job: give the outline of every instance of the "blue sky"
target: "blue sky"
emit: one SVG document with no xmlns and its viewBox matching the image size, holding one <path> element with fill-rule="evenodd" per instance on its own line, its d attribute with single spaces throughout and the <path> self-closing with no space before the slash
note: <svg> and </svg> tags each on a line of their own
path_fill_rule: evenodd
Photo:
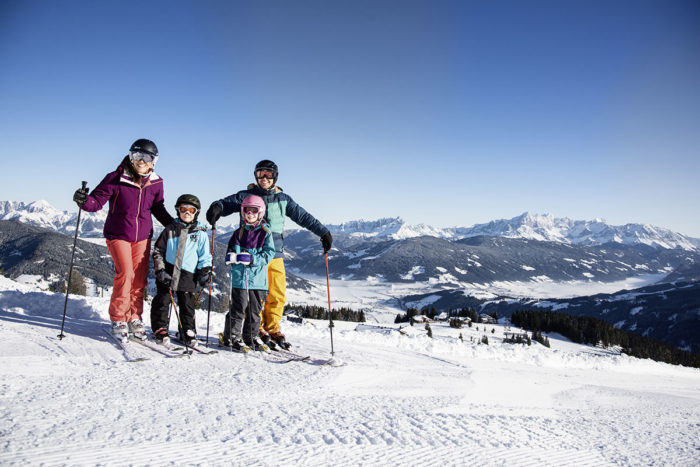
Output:
<svg viewBox="0 0 700 467">
<path fill-rule="evenodd" d="M 469 225 L 531 212 L 578 219 L 604 218 L 612 224 L 649 223 L 699 237 L 700 161 L 700 4 L 696 1 L 319 1 L 3 1 L 0 5 L 0 149 L 2 160 L 0 199 L 22 201 L 45 199 L 61 209 L 75 209 L 71 193 L 86 179 L 93 188 L 107 172 L 113 170 L 136 138 L 154 139 L 162 154 L 156 170 L 164 177 L 168 207 L 183 192 L 198 194 L 205 206 L 248 185 L 256 161 L 269 157 L 280 165 L 280 186 L 323 223 L 400 216 L 409 222 L 442 226 Z"/>
</svg>

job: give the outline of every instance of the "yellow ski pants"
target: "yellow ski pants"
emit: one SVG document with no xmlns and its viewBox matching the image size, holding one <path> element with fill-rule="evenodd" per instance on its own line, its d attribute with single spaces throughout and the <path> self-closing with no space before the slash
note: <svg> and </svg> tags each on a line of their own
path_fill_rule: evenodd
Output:
<svg viewBox="0 0 700 467">
<path fill-rule="evenodd" d="M 268 265 L 268 292 L 264 307 L 261 313 L 261 322 L 260 327 L 268 333 L 273 334 L 281 332 L 280 327 L 280 323 L 283 313 L 286 300 L 286 275 L 283 258 L 273 258 Z"/>
</svg>

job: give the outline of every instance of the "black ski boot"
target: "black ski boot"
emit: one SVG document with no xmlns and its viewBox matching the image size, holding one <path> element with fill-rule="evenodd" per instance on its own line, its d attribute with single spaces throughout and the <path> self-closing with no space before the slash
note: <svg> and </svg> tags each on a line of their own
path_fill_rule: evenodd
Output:
<svg viewBox="0 0 700 467">
<path fill-rule="evenodd" d="M 259 337 L 263 344 L 267 345 L 268 346 L 270 350 L 276 351 L 277 349 L 277 343 L 274 341 L 272 339 L 268 333 L 260 329 L 259 333 Z"/>
<path fill-rule="evenodd" d="M 271 339 L 281 348 L 285 350 L 287 350 L 292 346 L 286 340 L 285 336 L 281 332 L 277 332 L 279 333 L 270 334 Z"/>
<path fill-rule="evenodd" d="M 168 330 L 164 328 L 160 328 L 154 332 L 154 338 L 156 343 L 162 345 L 166 346 L 170 344 L 170 338 L 168 332 Z"/>
<path fill-rule="evenodd" d="M 270 348 L 265 344 L 262 341 L 259 337 L 255 337 L 252 341 L 250 347 L 252 350 L 260 352 L 264 352 L 268 353 L 270 352 Z"/>
</svg>

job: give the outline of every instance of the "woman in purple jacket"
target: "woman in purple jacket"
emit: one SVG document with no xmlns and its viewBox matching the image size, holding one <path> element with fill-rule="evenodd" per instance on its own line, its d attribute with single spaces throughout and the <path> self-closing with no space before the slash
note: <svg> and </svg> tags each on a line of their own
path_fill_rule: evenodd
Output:
<svg viewBox="0 0 700 467">
<path fill-rule="evenodd" d="M 167 227 L 174 220 L 164 207 L 163 181 L 153 170 L 158 157 L 157 147 L 151 140 L 139 139 L 133 143 L 128 154 L 115 171 L 108 174 L 89 195 L 87 190 L 79 189 L 74 194 L 74 200 L 84 211 L 97 212 L 109 201 L 109 210 L 103 231 L 115 268 L 114 286 L 109 309 L 113 335 L 125 342 L 130 332 L 137 338 L 146 339 L 145 330 L 142 320 L 144 289 L 146 285 L 153 227 L 151 214 L 155 216 L 160 223 Z"/>
</svg>

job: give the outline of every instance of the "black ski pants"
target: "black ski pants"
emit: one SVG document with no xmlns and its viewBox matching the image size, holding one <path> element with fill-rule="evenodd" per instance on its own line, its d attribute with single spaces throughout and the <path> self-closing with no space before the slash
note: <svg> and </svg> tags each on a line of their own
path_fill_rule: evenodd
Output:
<svg viewBox="0 0 700 467">
<path fill-rule="evenodd" d="M 241 337 L 246 344 L 250 345 L 253 339 L 258 335 L 260 324 L 260 313 L 268 292 L 264 290 L 250 290 L 233 288 L 231 291 L 231 301 L 230 310 L 225 319 L 225 324 L 224 335 L 227 339 Z"/>
<path fill-rule="evenodd" d="M 169 329 L 169 310 L 171 301 L 169 288 L 156 281 L 157 293 L 152 302 L 151 311 L 151 327 L 154 332 L 161 328 Z M 181 335 L 185 334 L 187 330 L 191 330 L 196 333 L 194 304 L 195 304 L 195 293 L 179 291 L 173 292 L 178 308 L 182 328 L 178 324 L 178 329 Z"/>
</svg>

